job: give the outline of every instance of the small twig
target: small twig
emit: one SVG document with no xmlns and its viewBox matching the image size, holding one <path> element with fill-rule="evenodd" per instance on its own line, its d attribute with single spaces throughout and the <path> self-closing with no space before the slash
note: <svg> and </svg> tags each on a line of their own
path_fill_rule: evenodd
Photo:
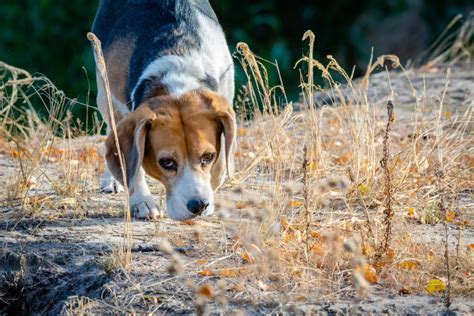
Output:
<svg viewBox="0 0 474 316">
<path fill-rule="evenodd" d="M 389 143 L 389 136 L 391 129 L 391 125 L 394 121 L 394 111 L 393 113 L 394 105 L 390 99 L 387 104 L 387 115 L 388 113 L 387 121 L 383 143 L 383 156 L 380 162 L 382 168 L 384 173 L 384 180 L 385 184 L 384 188 L 385 202 L 385 206 L 384 213 L 385 217 L 383 223 L 385 227 L 384 238 L 383 243 L 380 248 L 378 252 L 377 257 L 379 258 L 386 253 L 389 248 L 392 231 L 392 221 L 394 214 L 392 207 L 392 189 L 390 169 L 389 170 L 388 162 L 390 158 Z"/>
</svg>

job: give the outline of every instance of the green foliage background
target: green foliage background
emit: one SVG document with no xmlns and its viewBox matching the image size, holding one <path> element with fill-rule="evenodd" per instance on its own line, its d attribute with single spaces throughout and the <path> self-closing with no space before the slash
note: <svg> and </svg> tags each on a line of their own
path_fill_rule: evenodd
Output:
<svg viewBox="0 0 474 316">
<path fill-rule="evenodd" d="M 292 1 L 274 0 L 241 0 L 237 1 L 210 0 L 226 32 L 231 50 L 235 50 L 235 44 L 240 41 L 247 42 L 252 50 L 262 57 L 271 61 L 278 60 L 286 86 L 291 96 L 296 97 L 299 74 L 293 68 L 296 61 L 303 54 L 302 35 L 309 28 L 316 34 L 317 56 L 321 60 L 330 53 L 348 70 L 354 65 L 362 65 L 369 60 L 371 46 L 375 46 L 375 55 L 393 52 L 384 47 L 384 42 L 393 41 L 394 32 L 401 38 L 390 47 L 404 48 L 412 59 L 421 51 L 410 51 L 410 47 L 416 44 L 426 47 L 438 36 L 453 17 L 460 13 L 465 15 L 474 8 L 471 0 L 357 0 L 333 0 L 329 1 L 305 0 Z M 92 0 L 72 0 L 64 1 L 42 0 L 0 0 L 0 60 L 27 70 L 44 74 L 70 97 L 85 103 L 90 89 L 92 104 L 95 97 L 95 75 L 91 49 L 85 35 L 90 29 L 98 3 Z M 424 29 L 422 38 L 413 42 L 404 42 L 404 36 Z M 74 110 L 76 116 L 83 117 L 83 107 Z M 414 24 L 406 23 L 408 17 L 414 18 Z M 393 22 L 387 26 L 385 21 Z M 406 29 L 408 24 L 412 29 Z"/>
</svg>

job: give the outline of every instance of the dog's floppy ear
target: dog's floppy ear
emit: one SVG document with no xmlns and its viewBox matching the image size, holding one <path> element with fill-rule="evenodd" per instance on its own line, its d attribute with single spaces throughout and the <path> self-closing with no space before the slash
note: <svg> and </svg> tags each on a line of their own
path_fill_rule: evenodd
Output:
<svg viewBox="0 0 474 316">
<path fill-rule="evenodd" d="M 137 174 L 142 163 L 145 150 L 145 141 L 153 119 L 156 115 L 151 110 L 139 109 L 129 114 L 121 121 L 117 125 L 117 133 L 120 149 L 125 165 L 125 173 L 127 181 L 127 185 L 130 191 L 135 183 Z M 106 159 L 107 165 L 114 178 L 118 180 L 121 184 L 124 184 L 122 171 L 120 163 L 119 154 L 116 144 L 115 134 L 112 129 L 106 141 Z"/>
<path fill-rule="evenodd" d="M 203 95 L 206 100 L 222 125 L 224 130 L 225 148 L 225 156 L 227 173 L 229 178 L 233 176 L 235 167 L 234 158 L 236 131 L 236 125 L 235 113 L 232 107 L 229 103 L 226 98 L 216 93 L 209 91 L 204 91 Z"/>
</svg>

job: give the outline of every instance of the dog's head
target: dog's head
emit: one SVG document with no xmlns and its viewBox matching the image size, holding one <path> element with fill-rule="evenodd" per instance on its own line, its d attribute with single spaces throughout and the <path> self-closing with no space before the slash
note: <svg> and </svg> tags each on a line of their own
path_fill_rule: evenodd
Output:
<svg viewBox="0 0 474 316">
<path fill-rule="evenodd" d="M 200 215 L 212 214 L 214 208 L 213 191 L 223 183 L 226 169 L 229 176 L 233 174 L 233 150 L 236 126 L 234 110 L 224 97 L 210 91 L 198 91 L 185 94 L 178 98 L 167 96 L 159 96 L 146 101 L 117 124 L 117 137 L 125 165 L 124 173 L 121 168 L 114 133 L 109 134 L 106 143 L 106 158 L 108 166 L 114 177 L 123 183 L 123 174 L 125 174 L 129 189 L 132 190 L 140 167 L 142 166 L 148 174 L 162 182 L 166 188 L 167 196 L 167 210 L 169 217 L 178 220 L 184 220 Z"/>
</svg>

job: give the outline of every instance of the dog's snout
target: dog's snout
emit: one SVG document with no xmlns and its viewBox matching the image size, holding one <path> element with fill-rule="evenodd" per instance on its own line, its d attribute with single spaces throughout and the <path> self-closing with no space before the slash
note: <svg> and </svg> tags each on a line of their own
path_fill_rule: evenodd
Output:
<svg viewBox="0 0 474 316">
<path fill-rule="evenodd" d="M 209 202 L 206 200 L 204 200 L 196 198 L 191 200 L 187 203 L 187 207 L 190 212 L 196 215 L 201 215 L 206 209 L 209 205 Z"/>
</svg>

